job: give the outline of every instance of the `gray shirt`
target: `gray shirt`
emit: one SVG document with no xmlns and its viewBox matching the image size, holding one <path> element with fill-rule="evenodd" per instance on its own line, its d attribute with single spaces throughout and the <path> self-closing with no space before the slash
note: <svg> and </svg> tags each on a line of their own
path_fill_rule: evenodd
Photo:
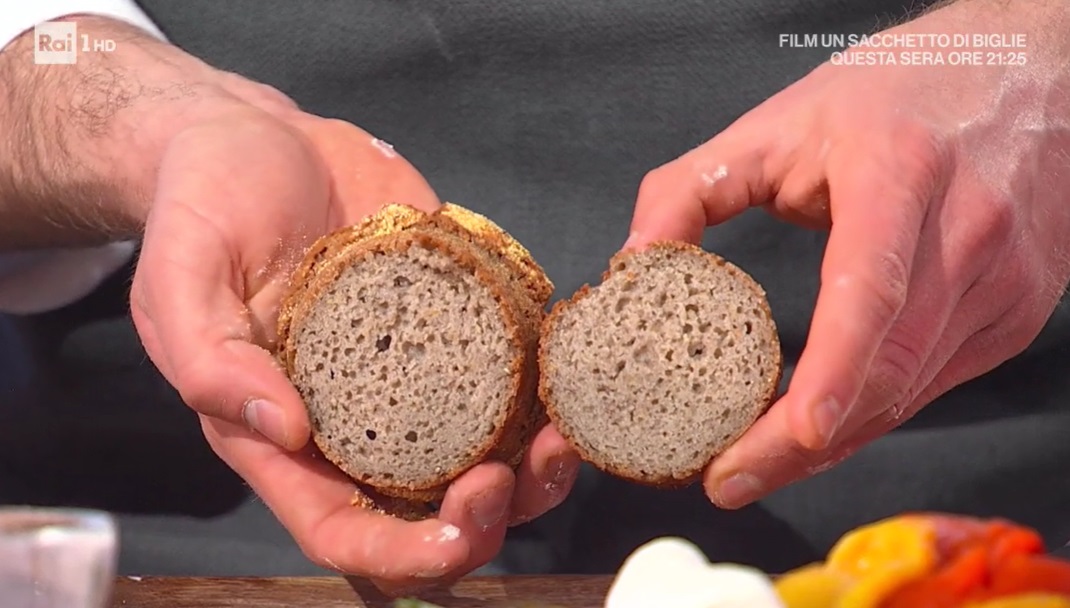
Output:
<svg viewBox="0 0 1070 608">
<path fill-rule="evenodd" d="M 402 0 L 386 2 L 367 0 L 144 0 L 142 6 L 173 42 L 212 64 L 279 87 L 310 112 L 350 120 L 391 143 L 422 171 L 441 196 L 490 215 L 529 247 L 566 297 L 584 282 L 594 282 L 627 235 L 635 192 L 644 173 L 710 138 L 742 114 L 828 58 L 829 48 L 781 48 L 781 33 L 869 33 L 906 14 L 903 0 L 793 0 Z M 661 494 L 596 477 L 589 479 L 569 507 L 540 525 L 561 537 L 553 554 L 559 567 L 576 571 L 606 569 L 646 537 L 675 532 L 699 539 L 714 558 L 740 559 L 779 570 L 824 549 L 848 528 L 905 510 L 932 509 L 1009 517 L 1041 529 L 1049 543 L 1061 546 L 1070 536 L 1070 374 L 1070 314 L 1062 304 L 1044 333 L 1025 354 L 934 403 L 909 423 L 834 470 L 780 492 L 752 508 L 736 513 L 717 512 L 697 491 Z M 767 288 L 790 371 L 804 343 L 817 291 L 818 271 L 825 235 L 785 225 L 755 211 L 709 232 L 705 245 L 747 269 Z"/>
</svg>

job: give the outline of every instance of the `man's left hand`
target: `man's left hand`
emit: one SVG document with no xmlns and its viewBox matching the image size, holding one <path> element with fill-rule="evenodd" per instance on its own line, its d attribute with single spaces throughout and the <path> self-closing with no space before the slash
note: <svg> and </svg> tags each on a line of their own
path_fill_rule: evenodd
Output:
<svg viewBox="0 0 1070 608">
<path fill-rule="evenodd" d="M 778 217 L 803 226 L 831 230 L 821 270 L 821 287 L 808 339 L 786 393 L 739 441 L 711 464 L 704 479 L 708 495 L 723 508 L 741 507 L 782 486 L 828 468 L 901 423 L 951 388 L 989 371 L 1024 350 L 1038 335 L 1063 293 L 1070 276 L 1070 79 L 1066 64 L 1070 11 L 1060 2 L 1029 0 L 997 3 L 962 0 L 886 33 L 1025 34 L 1029 46 L 980 66 L 889 65 L 873 52 L 905 49 L 854 48 L 844 55 L 845 61 L 827 63 L 749 113 L 706 144 L 651 172 L 641 185 L 628 247 L 642 247 L 655 240 L 676 239 L 698 243 L 706 226 L 722 223 L 751 207 L 762 206 Z M 870 65 L 842 65 L 862 60 Z"/>
</svg>

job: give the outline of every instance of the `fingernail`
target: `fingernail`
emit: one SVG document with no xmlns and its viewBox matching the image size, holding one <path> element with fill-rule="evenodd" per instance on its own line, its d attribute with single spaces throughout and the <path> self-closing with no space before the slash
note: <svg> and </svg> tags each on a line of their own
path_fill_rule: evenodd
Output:
<svg viewBox="0 0 1070 608">
<path fill-rule="evenodd" d="M 501 522 L 507 513 L 511 500 L 511 493 L 503 488 L 497 488 L 478 495 L 470 502 L 469 508 L 473 521 L 485 531 Z"/>
<path fill-rule="evenodd" d="M 741 472 L 730 476 L 720 484 L 715 493 L 718 505 L 724 508 L 732 509 L 741 507 L 754 501 L 762 495 L 764 485 L 757 477 L 749 473 Z"/>
<path fill-rule="evenodd" d="M 631 249 L 636 247 L 640 244 L 641 238 L 640 234 L 636 231 L 632 231 L 624 244 L 621 249 L 623 251 Z"/>
<path fill-rule="evenodd" d="M 281 408 L 272 402 L 261 399 L 252 399 L 245 404 L 242 411 L 243 421 L 253 430 L 278 445 L 285 446 L 287 441 L 284 416 Z"/>
<path fill-rule="evenodd" d="M 843 422 L 843 410 L 834 397 L 829 396 L 818 403 L 813 412 L 813 422 L 818 433 L 821 444 L 819 447 L 824 448 L 831 444 L 834 437 L 839 430 Z"/>
<path fill-rule="evenodd" d="M 545 486 L 545 490 L 552 495 L 559 493 L 570 487 L 579 469 L 579 458 L 574 452 L 568 451 L 550 458 L 545 468 L 550 474 L 549 478 Z"/>
</svg>

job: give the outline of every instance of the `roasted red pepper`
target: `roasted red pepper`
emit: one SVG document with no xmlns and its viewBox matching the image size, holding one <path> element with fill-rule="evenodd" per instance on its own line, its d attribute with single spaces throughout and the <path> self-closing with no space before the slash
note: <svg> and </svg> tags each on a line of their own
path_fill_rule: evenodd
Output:
<svg viewBox="0 0 1070 608">
<path fill-rule="evenodd" d="M 968 603 L 1031 592 L 1049 592 L 1070 593 L 1070 564 L 1041 556 L 1044 549 L 1043 540 L 1035 531 L 1003 520 L 982 520 L 937 515 L 930 517 L 936 528 L 942 564 L 933 575 L 908 583 L 889 596 L 882 608 L 956 608 Z"/>
<path fill-rule="evenodd" d="M 958 608 L 980 586 L 985 584 L 988 576 L 988 556 L 982 547 L 973 547 L 964 551 L 953 560 L 931 576 L 908 583 L 891 594 L 881 608 Z"/>
<path fill-rule="evenodd" d="M 1027 592 L 1044 592 L 1070 595 L 1070 562 L 1040 555 L 1016 555 L 1005 560 L 997 566 L 993 574 L 990 586 L 992 597 L 996 597 Z"/>
</svg>

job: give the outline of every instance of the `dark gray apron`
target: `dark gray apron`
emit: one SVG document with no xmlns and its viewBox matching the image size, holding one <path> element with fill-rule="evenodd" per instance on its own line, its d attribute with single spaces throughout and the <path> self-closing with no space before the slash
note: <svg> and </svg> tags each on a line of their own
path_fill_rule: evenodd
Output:
<svg viewBox="0 0 1070 608">
<path fill-rule="evenodd" d="M 803 75 L 828 56 L 829 49 L 781 49 L 779 34 L 826 32 L 864 33 L 904 15 L 904 1 L 794 0 L 410 0 L 148 0 L 141 3 L 175 43 L 212 64 L 279 87 L 311 112 L 348 119 L 390 142 L 425 174 L 441 196 L 490 215 L 530 247 L 565 296 L 598 277 L 626 236 L 637 186 L 644 173 L 711 137 L 744 112 Z M 1039 341 L 1024 355 L 940 400 L 904 428 L 879 441 L 839 467 L 738 512 L 722 512 L 710 506 L 699 490 L 655 492 L 588 473 L 565 507 L 514 533 L 497 566 L 517 570 L 610 571 L 638 544 L 656 535 L 679 534 L 698 540 L 714 559 L 742 561 L 777 571 L 820 556 L 841 533 L 856 525 L 906 510 L 931 509 L 1009 517 L 1039 528 L 1053 546 L 1070 540 L 1070 347 L 1070 317 L 1064 305 Z M 805 339 L 815 296 L 824 235 L 793 228 L 755 211 L 709 233 L 706 245 L 750 271 L 768 290 L 791 370 Z M 182 523 L 184 535 L 163 533 L 169 524 L 134 517 L 123 567 L 196 573 L 301 571 L 296 551 L 261 510 L 247 506 L 212 533 L 233 536 L 229 544 L 206 538 L 197 550 L 195 524 Z M 233 531 L 259 525 L 276 561 L 255 566 L 234 562 L 256 546 L 257 533 Z"/>
</svg>

